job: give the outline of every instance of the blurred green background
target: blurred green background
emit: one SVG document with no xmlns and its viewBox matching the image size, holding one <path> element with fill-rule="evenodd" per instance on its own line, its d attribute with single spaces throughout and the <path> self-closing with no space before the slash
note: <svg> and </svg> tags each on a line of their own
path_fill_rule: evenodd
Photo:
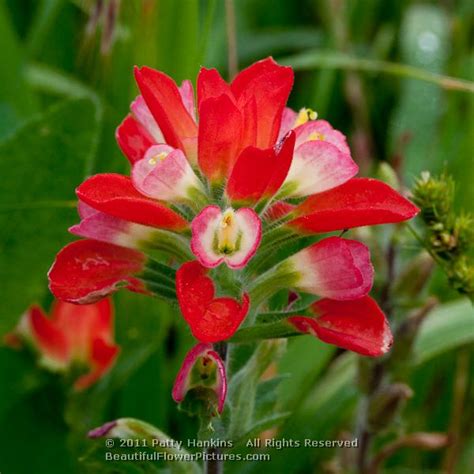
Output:
<svg viewBox="0 0 474 474">
<path fill-rule="evenodd" d="M 1 0 L 0 5 L 0 227 L 1 335 L 13 328 L 22 312 L 35 301 L 47 308 L 51 301 L 46 284 L 46 273 L 57 251 L 71 239 L 66 228 L 76 222 L 74 189 L 86 176 L 98 172 L 128 172 L 128 164 L 115 143 L 114 132 L 137 93 L 132 74 L 132 66 L 145 64 L 167 72 L 177 81 L 195 78 L 200 66 L 215 67 L 228 77 L 228 44 L 234 28 L 238 69 L 269 55 L 297 70 L 290 105 L 294 108 L 311 107 L 348 136 L 354 156 L 364 175 L 375 174 L 381 161 L 391 164 L 408 188 L 422 170 L 451 173 L 457 182 L 456 208 L 472 211 L 474 199 L 474 114 L 472 86 L 461 80 L 473 80 L 474 56 L 472 51 L 474 3 L 468 0 L 425 1 L 403 0 L 121 0 Z M 89 429 L 116 417 L 129 416 L 147 420 L 177 439 L 195 436 L 196 424 L 178 411 L 170 396 L 173 379 L 192 340 L 177 312 L 160 302 L 124 292 L 115 296 L 117 339 L 123 350 L 113 372 L 87 392 L 76 396 L 63 381 L 36 368 L 28 354 L 0 347 L 0 473 L 158 472 L 155 465 L 101 463 L 83 434 Z M 436 274 L 430 289 L 444 303 L 431 313 L 418 340 L 406 375 L 414 394 L 401 417 L 384 436 L 403 431 L 455 431 L 458 438 L 453 449 L 429 452 L 412 449 L 401 450 L 387 462 L 386 473 L 441 473 L 456 460 L 450 472 L 471 473 L 474 465 L 474 386 L 472 380 L 474 330 L 471 305 L 449 290 L 441 274 Z M 288 376 L 279 387 L 283 410 L 293 412 L 280 429 L 280 436 L 332 439 L 352 431 L 359 393 L 355 382 L 356 358 L 307 337 L 291 341 L 279 369 Z M 273 452 L 271 463 L 229 463 L 228 472 L 337 472 L 337 449 L 292 449 Z"/>
</svg>

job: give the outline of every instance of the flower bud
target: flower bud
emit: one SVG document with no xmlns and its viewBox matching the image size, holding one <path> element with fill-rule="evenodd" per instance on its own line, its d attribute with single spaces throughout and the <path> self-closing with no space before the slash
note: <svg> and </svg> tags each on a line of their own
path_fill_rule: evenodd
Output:
<svg viewBox="0 0 474 474">
<path fill-rule="evenodd" d="M 186 408 L 196 414 L 195 409 L 199 410 L 201 402 L 205 400 L 217 406 L 217 412 L 221 413 L 223 409 L 227 390 L 227 384 L 224 364 L 217 352 L 213 351 L 213 346 L 209 344 L 200 343 L 190 350 L 186 356 L 175 381 L 172 393 L 173 398 L 176 402 L 180 403 L 191 395 L 191 399 L 187 401 Z M 214 412 L 216 407 L 205 407 Z"/>
</svg>

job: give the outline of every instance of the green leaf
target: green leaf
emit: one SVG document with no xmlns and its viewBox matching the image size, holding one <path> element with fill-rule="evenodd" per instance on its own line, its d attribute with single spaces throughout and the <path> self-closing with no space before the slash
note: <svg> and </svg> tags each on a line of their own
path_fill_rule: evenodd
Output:
<svg viewBox="0 0 474 474">
<path fill-rule="evenodd" d="M 199 29 L 199 0 L 185 0 L 184 4 L 173 0 L 161 0 L 154 9 L 155 23 L 160 26 L 156 29 L 155 43 L 157 50 L 156 60 L 160 70 L 164 71 L 173 77 L 178 83 L 185 79 L 193 80 L 196 76 L 199 65 L 199 43 L 198 39 Z"/>
<path fill-rule="evenodd" d="M 414 83 L 418 85 L 418 81 L 429 83 L 448 90 L 462 91 L 469 93 L 474 93 L 474 82 L 431 72 L 420 67 L 415 67 L 408 64 L 397 63 L 357 57 L 341 53 L 328 51 L 315 51 L 311 50 L 300 54 L 279 59 L 279 63 L 292 66 L 296 70 L 304 71 L 318 69 L 338 69 L 386 74 L 396 76 L 415 81 Z M 420 87 L 426 86 L 422 84 Z"/>
<path fill-rule="evenodd" d="M 288 343 L 287 351 L 283 356 L 279 364 L 279 372 L 288 373 L 289 377 L 283 381 L 279 388 L 279 393 L 282 405 L 285 409 L 292 409 L 298 406 L 299 403 L 311 389 L 321 372 L 334 354 L 336 350 L 335 346 L 324 343 L 310 336 L 304 337 L 292 338 Z"/>
<path fill-rule="evenodd" d="M 0 347 L 0 384 L 2 387 L 2 395 L 0 398 L 0 420 L 10 408 L 21 399 L 40 387 L 44 380 L 42 372 L 37 367 L 32 356 L 25 351 L 16 351 L 7 347 Z"/>
<path fill-rule="evenodd" d="M 5 2 L 0 2 L 0 42 L 2 50 L 2 66 L 0 70 L 0 138 L 11 132 L 29 116 L 37 111 L 38 106 L 36 98 L 27 86 L 23 75 L 24 61 L 23 52 L 9 17 Z"/>
<path fill-rule="evenodd" d="M 228 430 L 228 437 L 231 439 L 241 438 L 245 432 L 250 431 L 253 425 L 256 421 L 256 397 L 258 386 L 258 381 L 268 366 L 273 362 L 279 359 L 285 346 L 281 341 L 264 341 L 259 343 L 255 351 L 247 362 L 231 379 L 229 384 L 228 403 L 231 408 L 231 417 Z"/>
<path fill-rule="evenodd" d="M 256 394 L 256 403 L 254 409 L 254 418 L 257 420 L 263 419 L 275 412 L 276 406 L 279 400 L 279 388 L 282 382 L 288 379 L 289 375 L 287 374 L 282 374 L 261 382 L 258 384 Z"/>
<path fill-rule="evenodd" d="M 47 386 L 30 394 L 28 398 L 21 400 L 10 409 L 0 420 L 1 427 L 0 434 L 0 464 L 2 472 L 11 472 L 17 474 L 29 474 L 33 471 L 38 473 L 61 474 L 74 472 L 75 459 L 68 450 L 67 437 L 67 430 L 61 416 L 61 396 L 58 386 Z M 54 446 L 54 457 L 49 456 L 45 453 L 51 453 L 51 446 Z"/>
<path fill-rule="evenodd" d="M 471 303 L 466 299 L 447 303 L 432 311 L 428 316 L 424 322 L 415 343 L 414 350 L 414 363 L 418 365 L 422 364 L 435 357 L 443 353 L 461 346 L 474 343 L 474 309 Z"/>
<path fill-rule="evenodd" d="M 25 126 L 15 135 L 0 145 L 0 173 L 2 180 L 0 195 L 0 225 L 2 229 L 0 240 L 0 251 L 1 259 L 0 276 L 2 283 L 0 293 L 3 309 L 0 321 L 0 334 L 12 328 L 25 308 L 42 297 L 45 293 L 47 280 L 46 275 L 56 253 L 70 239 L 66 229 L 76 221 L 74 189 L 83 179 L 89 161 L 94 157 L 99 126 L 95 107 L 90 100 L 81 99 L 60 104 Z"/>
<path fill-rule="evenodd" d="M 45 38 L 48 32 L 52 27 L 62 6 L 66 3 L 65 0 L 40 0 L 35 14 L 33 18 L 33 23 L 28 32 L 28 37 L 26 42 L 30 55 L 36 55 L 42 51 Z"/>
<path fill-rule="evenodd" d="M 435 84 L 429 84 L 410 79 L 403 83 L 398 106 L 391 121 L 389 133 L 390 151 L 393 155 L 400 148 L 400 140 L 409 133 L 410 139 L 403 151 L 404 157 L 404 164 L 403 169 L 406 177 L 410 178 L 424 170 L 440 171 L 446 158 L 436 153 L 439 143 L 438 127 L 443 107 L 443 98 L 442 91 Z M 411 67 L 421 68 L 425 69 L 431 73 L 442 74 L 445 69 L 450 44 L 448 19 L 445 12 L 440 6 L 432 5 L 414 5 L 407 9 L 402 22 L 400 39 L 401 55 L 402 61 Z"/>
<path fill-rule="evenodd" d="M 285 412 L 281 413 L 275 413 L 266 417 L 260 419 L 253 425 L 249 431 L 248 431 L 234 442 L 234 447 L 242 446 L 251 439 L 257 437 L 264 431 L 275 427 L 281 425 L 290 415 L 291 417 L 291 412 Z"/>
</svg>

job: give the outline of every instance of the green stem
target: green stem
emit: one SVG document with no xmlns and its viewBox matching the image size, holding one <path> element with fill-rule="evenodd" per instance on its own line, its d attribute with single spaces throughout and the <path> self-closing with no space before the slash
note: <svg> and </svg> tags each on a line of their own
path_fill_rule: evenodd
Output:
<svg viewBox="0 0 474 474">
<path fill-rule="evenodd" d="M 240 329 L 234 335 L 229 341 L 236 344 L 253 342 L 268 339 L 284 338 L 302 335 L 302 333 L 296 331 L 290 324 L 285 321 L 279 321 L 272 323 L 257 325 Z"/>
<path fill-rule="evenodd" d="M 190 250 L 188 241 L 185 237 L 169 231 L 159 230 L 161 231 L 157 231 L 157 237 L 151 242 L 147 242 L 145 245 L 145 249 L 160 251 L 164 252 L 176 258 L 182 262 L 193 259 L 194 258 Z"/>
<path fill-rule="evenodd" d="M 14 203 L 0 204 L 0 212 L 7 212 L 24 210 L 47 209 L 76 208 L 77 204 L 77 201 L 58 200 L 56 201 L 39 201 L 28 203 Z"/>
<path fill-rule="evenodd" d="M 281 63 L 290 65 L 297 70 L 311 70 L 316 68 L 333 69 L 339 69 L 380 73 L 398 76 L 405 78 L 418 80 L 435 84 L 445 89 L 465 92 L 474 93 L 474 83 L 470 81 L 434 73 L 418 68 L 409 65 L 384 61 L 353 57 L 345 54 L 335 54 L 331 52 L 309 51 L 308 52 L 282 59 Z"/>
<path fill-rule="evenodd" d="M 254 280 L 248 289 L 253 308 L 257 310 L 260 304 L 280 289 L 290 287 L 294 284 L 298 277 L 291 266 L 287 261 L 283 261 Z"/>
<path fill-rule="evenodd" d="M 168 286 L 153 282 L 147 281 L 142 280 L 148 290 L 152 292 L 155 296 L 175 302 L 177 298 L 176 294 L 174 289 L 172 289 Z"/>
<path fill-rule="evenodd" d="M 406 225 L 409 230 L 415 238 L 430 255 L 433 259 L 441 268 L 445 269 L 444 263 L 433 251 L 427 244 L 425 241 L 418 233 L 410 224 L 406 223 Z"/>
<path fill-rule="evenodd" d="M 155 282 L 154 278 L 158 278 L 157 284 L 159 283 L 170 286 L 171 288 L 175 288 L 175 271 L 171 268 L 152 260 L 148 264 L 145 268 L 141 275 L 142 275 L 145 280 L 148 280 L 147 276 Z"/>
</svg>

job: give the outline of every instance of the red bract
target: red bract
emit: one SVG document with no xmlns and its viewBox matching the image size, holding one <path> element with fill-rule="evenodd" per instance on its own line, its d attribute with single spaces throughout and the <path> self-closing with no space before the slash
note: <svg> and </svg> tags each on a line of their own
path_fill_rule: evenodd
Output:
<svg viewBox="0 0 474 474">
<path fill-rule="evenodd" d="M 135 68 L 135 75 L 138 86 L 147 105 L 158 125 L 166 141 L 166 143 L 175 148 L 181 149 L 190 159 L 195 156 L 197 133 L 197 126 L 195 120 L 189 112 L 184 103 L 183 98 L 178 88 L 173 80 L 165 74 L 148 67 Z"/>
<path fill-rule="evenodd" d="M 370 259 L 369 249 L 361 243 L 356 241 L 337 237 L 331 237 L 322 240 L 304 249 L 287 259 L 284 263 L 288 273 L 288 284 L 302 291 L 338 300 L 351 300 L 367 295 L 373 284 L 373 269 Z"/>
<path fill-rule="evenodd" d="M 374 300 L 368 296 L 350 301 L 338 301 L 325 298 L 314 303 L 311 307 L 315 317 L 299 316 L 291 316 L 288 321 L 299 331 L 313 335 L 325 342 L 368 356 L 380 356 L 387 352 L 391 347 L 393 339 L 388 323 L 382 311 Z"/>
<path fill-rule="evenodd" d="M 401 222 L 412 218 L 420 211 L 417 207 L 383 182 L 368 178 L 354 178 L 340 186 L 320 194 L 316 194 L 310 197 L 294 210 L 294 214 L 300 216 L 291 221 L 288 225 L 302 232 L 327 232 L 361 226 Z"/>
<path fill-rule="evenodd" d="M 189 262 L 182 265 L 176 275 L 176 287 L 178 300 L 181 311 L 195 338 L 202 342 L 217 342 L 230 338 L 238 328 L 247 314 L 249 307 L 249 299 L 247 294 L 243 295 L 241 304 L 233 298 L 225 297 L 215 297 L 215 289 L 213 281 L 208 277 L 206 268 L 196 262 Z"/>
<path fill-rule="evenodd" d="M 30 345 L 37 351 L 40 358 L 40 364 L 54 371 L 64 371 L 77 366 L 83 366 L 88 372 L 78 378 L 74 384 L 74 389 L 81 390 L 87 388 L 94 383 L 112 367 L 119 353 L 119 347 L 113 343 L 113 310 L 110 300 L 104 299 L 98 303 L 80 306 L 60 301 L 54 303 L 50 319 L 39 306 L 31 306 L 23 316 L 17 328 L 12 334 L 21 341 Z"/>
<path fill-rule="evenodd" d="M 149 198 L 137 191 L 130 179 L 124 176 L 116 174 L 99 174 L 90 178 L 80 185 L 77 190 L 77 195 L 80 200 L 97 210 L 128 221 L 149 226 L 174 230 L 183 230 L 187 225 L 186 220 L 178 214 L 159 202 Z"/>
<path fill-rule="evenodd" d="M 247 159 L 252 153 L 256 154 L 255 159 L 258 163 L 258 149 L 271 151 L 277 140 L 283 110 L 293 83 L 293 73 L 290 67 L 281 67 L 269 58 L 254 64 L 237 75 L 232 84 L 228 85 L 220 76 L 216 70 L 201 69 L 198 78 L 198 105 L 200 118 L 199 129 L 199 164 L 206 177 L 213 182 L 223 181 L 231 172 L 240 152 L 248 147 L 255 147 L 247 152 Z"/>
<path fill-rule="evenodd" d="M 200 169 L 211 182 L 217 182 L 222 181 L 228 176 L 235 162 L 242 147 L 241 139 L 243 126 L 240 114 L 238 108 L 226 94 L 221 96 L 209 98 L 203 102 L 199 109 L 200 120 L 199 125 L 198 152 L 198 157 Z"/>
<path fill-rule="evenodd" d="M 58 254 L 48 274 L 51 292 L 62 300 L 78 304 L 83 304 L 95 302 L 124 286 L 133 291 L 146 292 L 145 287 L 134 275 L 140 273 L 144 268 L 146 257 L 138 251 L 102 242 L 91 240 L 81 240 L 72 243 L 63 248 Z"/>
<path fill-rule="evenodd" d="M 122 123 L 116 130 L 116 139 L 122 151 L 132 164 L 142 158 L 148 149 L 150 147 L 154 144 L 154 140 L 148 133 L 140 123 L 131 116 L 127 116 Z"/>
<path fill-rule="evenodd" d="M 229 177 L 226 189 L 226 193 L 232 201 L 243 202 L 249 204 L 255 204 L 263 197 L 271 198 L 284 182 L 292 162 L 293 152 L 295 140 L 295 134 L 291 130 L 284 139 L 276 146 L 269 149 L 263 150 L 253 147 L 248 147 L 241 153 L 236 162 Z"/>
</svg>

